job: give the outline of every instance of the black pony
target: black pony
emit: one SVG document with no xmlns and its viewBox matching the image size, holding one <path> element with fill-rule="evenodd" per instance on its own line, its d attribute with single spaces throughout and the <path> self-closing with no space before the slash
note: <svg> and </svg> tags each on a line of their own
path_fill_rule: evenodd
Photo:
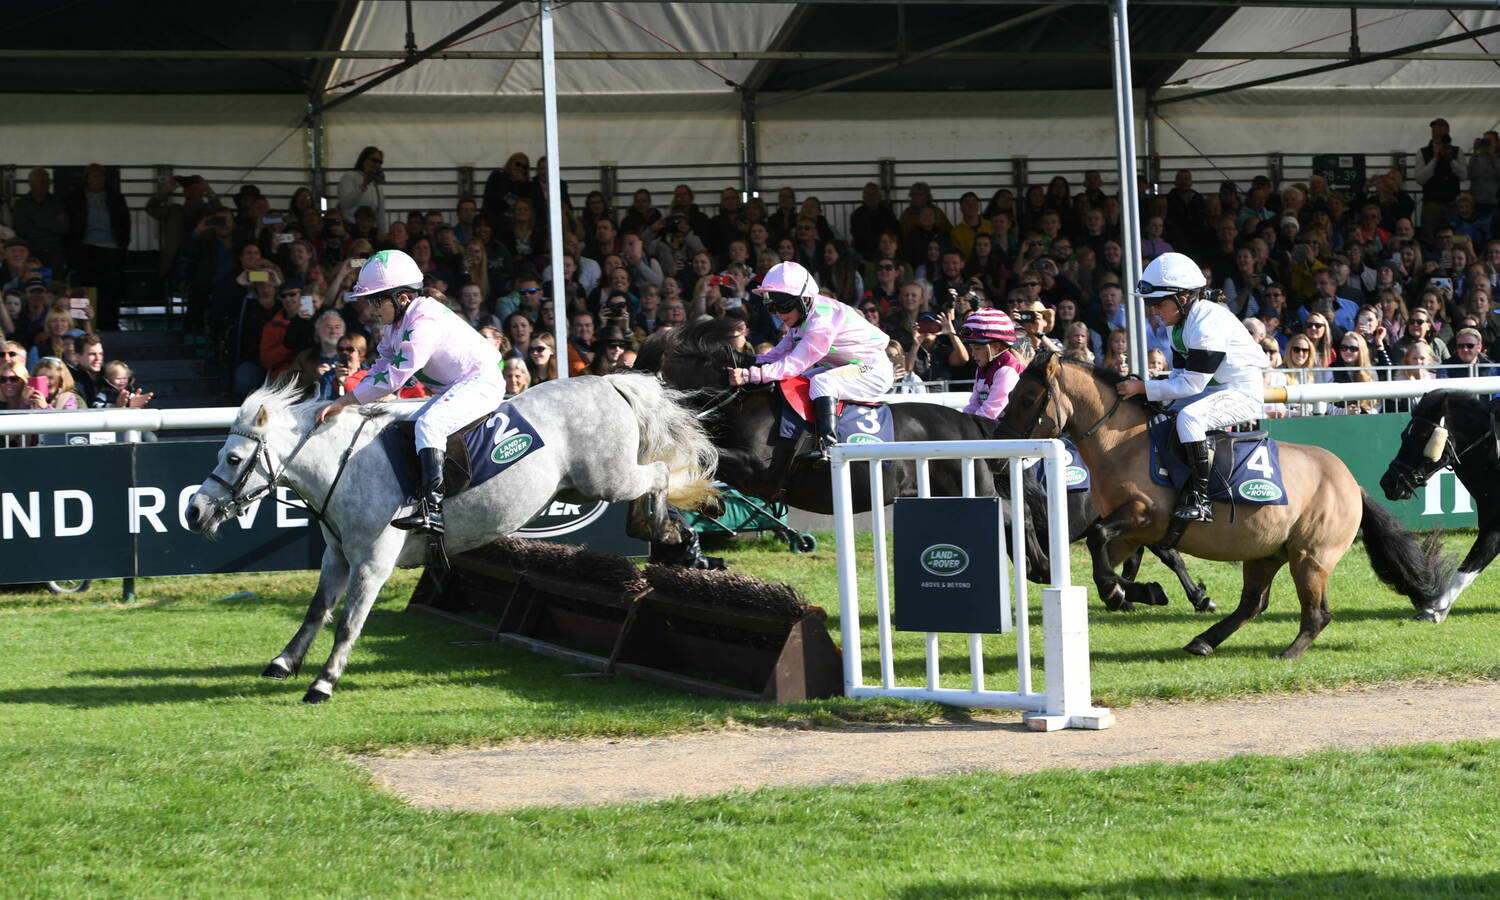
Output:
<svg viewBox="0 0 1500 900">
<path fill-rule="evenodd" d="M 730 390 L 726 369 L 754 365 L 753 353 L 735 350 L 730 343 L 735 321 L 727 317 L 702 321 L 651 336 L 640 349 L 635 368 L 658 373 L 672 387 L 703 391 L 706 430 L 720 451 L 717 478 L 736 489 L 763 499 L 771 499 L 785 482 L 784 502 L 799 509 L 827 514 L 833 510 L 829 469 L 794 460 L 795 446 L 776 435 L 781 399 L 774 385 L 752 385 Z M 991 423 L 936 403 L 891 403 L 896 441 L 991 440 Z M 1046 547 L 1036 536 L 1046 530 L 1046 497 L 1033 476 L 1027 472 L 1025 483 L 1027 569 L 1033 581 L 1046 582 L 1049 569 Z M 1125 564 L 1125 584 L 1096 585 L 1107 609 L 1129 610 L 1133 604 L 1162 605 L 1168 601 L 1159 585 L 1132 583 L 1140 562 L 1139 553 Z M 1102 541 L 1094 540 L 1098 518 L 1086 491 L 1069 494 L 1069 542 L 1088 537 L 1091 552 L 1102 552 Z M 906 459 L 883 465 L 885 502 L 916 495 L 915 462 Z M 978 496 L 1010 496 L 1005 460 L 975 468 L 975 491 Z M 1181 557 L 1174 550 L 1157 554 L 1176 573 L 1196 611 L 1213 611 L 1214 604 L 1187 572 Z M 959 463 L 951 460 L 929 463 L 933 496 L 958 496 L 962 494 Z M 856 512 L 869 510 L 868 466 L 857 466 L 851 473 Z"/>
<path fill-rule="evenodd" d="M 833 512 L 832 490 L 828 467 L 794 459 L 795 443 L 777 437 L 781 397 L 775 385 L 749 385 L 731 390 L 728 381 L 728 368 L 754 365 L 753 353 L 735 350 L 730 342 L 735 320 L 724 316 L 653 334 L 641 348 L 634 368 L 658 372 L 666 383 L 676 388 L 702 391 L 709 400 L 704 408 L 705 425 L 720 452 L 717 478 L 739 491 L 768 500 L 784 487 L 783 502 L 806 511 L 828 514 Z M 890 404 L 896 442 L 979 440 L 990 438 L 974 418 L 936 404 Z M 888 499 L 916 496 L 916 462 L 904 460 L 882 464 L 884 497 Z M 962 496 L 960 461 L 946 460 L 929 463 L 932 496 Z M 869 466 L 856 466 L 851 473 L 855 512 L 869 511 Z M 975 495 L 996 496 L 995 484 L 988 466 L 975 466 Z"/>
<path fill-rule="evenodd" d="M 1494 406 L 1468 393 L 1447 389 L 1428 392 L 1412 410 L 1410 422 L 1401 435 L 1401 446 L 1379 482 L 1387 498 L 1394 501 L 1407 500 L 1440 469 L 1451 468 L 1473 498 L 1477 510 L 1479 535 L 1442 594 L 1430 607 L 1419 610 L 1416 619 L 1441 622 L 1446 616 L 1460 593 L 1472 583 L 1500 551 L 1500 458 Z"/>
</svg>

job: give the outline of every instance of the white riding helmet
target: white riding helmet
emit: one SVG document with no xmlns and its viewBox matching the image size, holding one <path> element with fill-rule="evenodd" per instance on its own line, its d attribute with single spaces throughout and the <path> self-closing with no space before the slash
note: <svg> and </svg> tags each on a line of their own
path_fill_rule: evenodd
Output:
<svg viewBox="0 0 1500 900">
<path fill-rule="evenodd" d="M 423 284 L 424 276 L 417 264 L 408 254 L 399 250 L 383 250 L 371 256 L 360 270 L 357 282 L 350 293 L 356 297 L 372 295 L 395 288 L 404 287 L 420 290 Z"/>
<path fill-rule="evenodd" d="M 1199 266 L 1186 255 L 1174 252 L 1166 252 L 1153 259 L 1146 267 L 1136 287 L 1136 295 L 1147 301 L 1174 296 L 1186 292 L 1194 292 L 1206 287 L 1207 283 Z"/>
<path fill-rule="evenodd" d="M 812 304 L 819 293 L 818 285 L 809 271 L 798 262 L 788 261 L 772 267 L 754 292 L 765 299 L 767 308 L 773 312 L 790 312 L 796 308 L 798 297 L 805 314 L 810 312 Z"/>
</svg>

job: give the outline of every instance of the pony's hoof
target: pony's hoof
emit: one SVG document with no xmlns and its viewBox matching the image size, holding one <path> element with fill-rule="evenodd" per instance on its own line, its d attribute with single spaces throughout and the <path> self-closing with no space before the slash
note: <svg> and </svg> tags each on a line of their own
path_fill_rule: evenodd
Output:
<svg viewBox="0 0 1500 900">
<path fill-rule="evenodd" d="M 315 688 L 310 688 L 306 693 L 302 699 L 302 703 L 314 705 L 323 703 L 331 699 L 331 694 L 322 691 Z"/>
<path fill-rule="evenodd" d="M 1185 651 L 1192 654 L 1202 656 L 1211 656 L 1214 652 L 1214 647 L 1207 642 L 1201 639 L 1195 639 L 1184 647 Z"/>
<path fill-rule="evenodd" d="M 1211 598 L 1204 596 L 1199 602 L 1194 605 L 1195 611 L 1202 613 L 1211 613 L 1217 611 L 1217 606 Z"/>
<path fill-rule="evenodd" d="M 1160 584 L 1154 582 L 1143 585 L 1146 597 L 1137 601 L 1154 606 L 1164 606 L 1168 604 L 1168 598 L 1164 590 Z"/>
<path fill-rule="evenodd" d="M 1441 623 L 1446 617 L 1446 611 L 1441 611 L 1430 608 L 1426 608 L 1418 611 L 1412 618 L 1416 621 L 1420 621 L 1437 623 Z"/>
<path fill-rule="evenodd" d="M 280 664 L 274 661 L 261 672 L 261 678 L 271 679 L 280 681 L 288 678 L 291 672 Z"/>
<path fill-rule="evenodd" d="M 1128 599 L 1124 588 L 1121 584 L 1117 583 L 1112 585 L 1108 592 L 1102 595 L 1101 599 L 1107 611 L 1128 611 L 1133 608 Z"/>
</svg>

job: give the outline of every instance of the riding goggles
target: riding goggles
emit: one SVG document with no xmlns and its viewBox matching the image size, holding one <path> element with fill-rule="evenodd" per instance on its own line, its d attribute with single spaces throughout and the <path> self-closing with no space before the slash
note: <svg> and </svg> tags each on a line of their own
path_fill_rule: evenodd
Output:
<svg viewBox="0 0 1500 900">
<path fill-rule="evenodd" d="M 767 308 L 773 312 L 790 312 L 801 307 L 803 300 L 802 296 L 790 293 L 777 291 L 765 291 L 763 294 Z"/>
</svg>

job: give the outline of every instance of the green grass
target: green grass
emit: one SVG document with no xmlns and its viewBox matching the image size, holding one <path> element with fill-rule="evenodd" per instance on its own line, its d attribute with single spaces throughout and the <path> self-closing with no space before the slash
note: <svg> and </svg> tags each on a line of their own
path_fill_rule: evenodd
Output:
<svg viewBox="0 0 1500 900">
<path fill-rule="evenodd" d="M 402 572 L 389 584 L 331 704 L 308 708 L 297 702 L 310 676 L 279 684 L 254 677 L 297 627 L 314 580 L 309 574 L 142 580 L 137 605 L 118 605 L 118 582 L 76 597 L 0 592 L 0 896 L 404 895 L 853 896 L 1475 896 L 1495 893 L 1493 786 L 1500 777 L 1500 747 L 1493 743 L 1072 773 L 990 775 L 840 788 L 770 790 L 662 804 L 482 815 L 417 811 L 377 791 L 345 754 L 371 748 L 473 744 L 514 738 L 662 733 L 746 722 L 924 719 L 932 706 L 835 700 L 777 707 L 702 699 L 623 679 L 566 679 L 569 665 L 501 646 L 471 643 L 472 632 L 401 611 L 415 575 Z M 1173 606 L 1127 615 L 1093 614 L 1095 693 L 1116 706 L 1141 698 L 1238 695 L 1403 678 L 1467 678 L 1496 674 L 1494 575 L 1479 579 L 1441 627 L 1410 622 L 1406 602 L 1375 584 L 1362 557 L 1353 553 L 1337 572 L 1333 623 L 1303 660 L 1272 660 L 1295 632 L 1295 601 L 1281 580 L 1269 613 L 1205 660 L 1177 649 L 1212 619 L 1191 614 L 1173 590 Z M 737 569 L 798 584 L 813 601 L 837 610 L 830 540 L 810 559 L 762 543 L 734 552 Z M 1236 592 L 1232 567 L 1193 563 L 1223 607 Z M 319 664 L 329 647 L 325 634 L 309 657 Z M 903 641 L 903 672 L 920 664 Z M 244 588 L 254 599 L 216 600 Z"/>
</svg>

